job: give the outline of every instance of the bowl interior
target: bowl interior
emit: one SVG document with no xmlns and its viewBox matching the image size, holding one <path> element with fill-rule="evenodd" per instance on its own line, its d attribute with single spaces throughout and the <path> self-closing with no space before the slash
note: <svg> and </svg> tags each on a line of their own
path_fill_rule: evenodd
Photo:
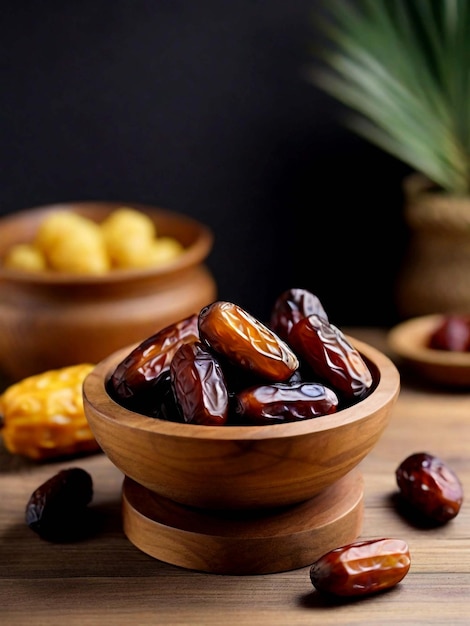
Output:
<svg viewBox="0 0 470 626">
<path fill-rule="evenodd" d="M 374 382 L 370 393 L 361 401 L 333 414 L 292 422 L 269 425 L 211 426 L 174 422 L 163 419 L 153 418 L 127 409 L 110 396 L 106 390 L 107 384 L 116 366 L 135 346 L 128 346 L 113 353 L 96 365 L 86 383 L 87 401 L 94 405 L 100 413 L 100 417 L 111 425 L 122 425 L 143 433 L 160 433 L 183 438 L 216 440 L 249 439 L 274 439 L 316 432 L 331 431 L 342 426 L 365 418 L 394 397 L 399 387 L 399 374 L 394 364 L 381 352 L 363 342 L 349 338 L 361 353 L 372 374 Z"/>
</svg>

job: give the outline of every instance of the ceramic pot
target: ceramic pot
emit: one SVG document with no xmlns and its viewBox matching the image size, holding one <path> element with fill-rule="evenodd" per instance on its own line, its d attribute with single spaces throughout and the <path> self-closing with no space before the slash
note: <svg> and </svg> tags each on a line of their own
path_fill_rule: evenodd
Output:
<svg viewBox="0 0 470 626">
<path fill-rule="evenodd" d="M 216 283 L 205 263 L 213 244 L 213 233 L 204 225 L 186 216 L 166 210 L 134 203 L 133 207 L 150 215 L 161 235 L 173 236 L 184 245 L 185 251 L 175 260 L 167 265 L 150 269 L 128 270 L 114 270 L 99 276 L 71 275 L 52 271 L 29 273 L 0 267 L 0 371 L 3 378 L 10 382 L 44 371 L 82 362 L 96 363 L 119 348 L 139 342 L 170 323 L 196 312 L 216 298 Z M 123 203 L 97 202 L 82 202 L 38 207 L 2 217 L 0 221 L 0 259 L 14 242 L 31 241 L 39 223 L 48 212 L 58 209 L 75 211 L 99 221 Z"/>
<path fill-rule="evenodd" d="M 470 311 L 470 196 L 453 196 L 438 190 L 423 175 L 415 173 L 404 179 L 404 217 L 409 230 L 410 237 L 396 285 L 396 304 L 398 313 L 404 318 L 437 313 L 459 312 Z"/>
</svg>

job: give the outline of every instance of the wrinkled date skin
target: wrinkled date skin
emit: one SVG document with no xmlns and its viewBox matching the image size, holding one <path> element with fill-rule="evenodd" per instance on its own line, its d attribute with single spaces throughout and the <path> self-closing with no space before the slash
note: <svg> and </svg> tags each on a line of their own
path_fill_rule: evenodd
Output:
<svg viewBox="0 0 470 626">
<path fill-rule="evenodd" d="M 335 393 L 330 389 L 319 384 L 306 382 L 292 384 L 276 383 L 248 388 L 236 394 L 235 399 L 236 404 L 235 411 L 240 418 L 256 424 L 270 424 L 297 421 L 334 413 L 337 409 L 338 399 Z"/>
<path fill-rule="evenodd" d="M 336 327 L 315 314 L 302 319 L 292 326 L 288 340 L 293 349 L 318 377 L 340 393 L 346 401 L 359 400 L 365 397 L 373 383 L 372 375 L 367 365 L 359 353 L 349 342 L 343 333 Z"/>
<path fill-rule="evenodd" d="M 27 525 L 35 532 L 44 539 L 55 542 L 74 541 L 88 535 L 90 531 L 91 518 L 88 514 L 87 505 L 91 502 L 93 495 L 93 485 L 91 476 L 84 470 L 80 468 L 70 468 L 62 470 L 42 484 L 32 493 L 26 507 L 25 518 Z"/>
<path fill-rule="evenodd" d="M 440 323 L 430 336 L 429 343 L 430 348 L 438 350 L 444 350 L 458 352 L 470 352 L 470 316 L 466 315 L 449 315 L 443 317 Z"/>
<path fill-rule="evenodd" d="M 454 518 L 459 513 L 463 500 L 463 487 L 457 475 L 442 459 L 425 452 L 412 454 L 402 461 L 396 470 L 396 479 L 402 498 L 420 514 L 432 521 L 443 524 Z"/>
<path fill-rule="evenodd" d="M 298 288 L 294 288 L 285 291 L 276 299 L 271 314 L 270 326 L 283 340 L 287 342 L 289 333 L 293 325 L 301 319 L 316 314 L 323 319 L 328 321 L 328 317 L 321 302 L 317 296 L 307 290 Z"/>
<path fill-rule="evenodd" d="M 134 397 L 138 403 L 145 403 L 144 394 L 155 395 L 153 387 L 157 384 L 159 376 L 168 371 L 173 356 L 182 343 L 199 340 L 198 327 L 198 316 L 194 314 L 162 329 L 142 342 L 120 363 L 116 367 L 109 381 L 108 388 L 112 395 L 124 401 L 127 406 L 131 406 Z"/>
<path fill-rule="evenodd" d="M 221 354 L 234 364 L 250 371 L 254 374 L 271 382 L 283 382 L 290 378 L 299 366 L 299 361 L 296 355 L 287 344 L 270 329 L 233 302 L 217 301 L 201 309 L 199 316 L 199 334 L 202 342 L 216 352 Z"/>
<path fill-rule="evenodd" d="M 228 420 L 229 400 L 228 393 L 223 372 L 218 362 L 212 353 L 200 342 L 182 344 L 175 353 L 170 366 L 170 375 L 171 383 L 176 400 L 181 409 L 181 413 L 185 422 L 203 425 L 224 425 Z"/>
<path fill-rule="evenodd" d="M 319 591 L 334 595 L 347 597 L 368 595 L 383 591 L 397 585 L 407 574 L 410 568 L 411 562 L 409 549 L 407 543 L 399 539 L 387 538 L 376 539 L 355 542 L 332 550 L 318 559 L 310 568 L 310 578 L 314 587 Z"/>
</svg>

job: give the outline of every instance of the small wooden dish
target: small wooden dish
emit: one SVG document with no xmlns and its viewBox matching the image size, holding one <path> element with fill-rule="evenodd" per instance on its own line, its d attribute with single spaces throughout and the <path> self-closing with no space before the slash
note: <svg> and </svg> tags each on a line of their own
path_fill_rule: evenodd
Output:
<svg viewBox="0 0 470 626">
<path fill-rule="evenodd" d="M 470 353 L 433 349 L 428 347 L 430 337 L 443 318 L 443 314 L 435 314 L 412 318 L 397 325 L 389 331 L 387 340 L 390 349 L 401 361 L 407 367 L 424 380 L 441 385 L 458 388 L 470 387 Z"/>
<path fill-rule="evenodd" d="M 131 348 L 114 353 L 98 364 L 85 380 L 83 390 L 85 412 L 96 439 L 108 457 L 125 475 L 123 494 L 124 531 L 134 544 L 152 556 L 185 567 L 220 573 L 265 573 L 301 567 L 340 543 L 355 540 L 361 529 L 363 486 L 357 466 L 375 445 L 388 423 L 400 386 L 399 372 L 388 357 L 365 343 L 351 339 L 368 363 L 376 385 L 369 396 L 360 402 L 335 414 L 297 422 L 262 426 L 206 426 L 178 423 L 146 417 L 128 410 L 115 402 L 106 391 L 106 384 L 115 368 Z"/>
<path fill-rule="evenodd" d="M 0 218 L 0 261 L 13 244 L 31 242 L 39 225 L 46 216 L 56 211 L 72 211 L 98 222 L 102 221 L 111 211 L 123 206 L 129 206 L 149 216 L 155 224 L 158 234 L 173 237 L 184 245 L 184 252 L 173 261 L 163 266 L 144 269 L 114 269 L 102 275 L 83 275 L 54 271 L 29 272 L 7 268 L 0 263 L 0 371 L 9 383 L 47 370 L 80 363 L 96 363 L 121 347 L 140 341 L 163 327 L 197 311 L 216 298 L 216 286 L 214 278 L 205 263 L 213 244 L 213 234 L 209 228 L 188 216 L 164 209 L 137 203 L 89 202 L 70 202 L 26 209 Z"/>
</svg>

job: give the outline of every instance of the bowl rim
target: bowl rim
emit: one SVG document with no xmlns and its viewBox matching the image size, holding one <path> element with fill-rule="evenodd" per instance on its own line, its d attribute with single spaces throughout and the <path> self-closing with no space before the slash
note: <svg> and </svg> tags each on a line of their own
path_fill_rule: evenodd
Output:
<svg viewBox="0 0 470 626">
<path fill-rule="evenodd" d="M 438 313 L 410 318 L 394 326 L 388 333 L 387 342 L 391 350 L 398 356 L 407 360 L 432 366 L 447 367 L 455 369 L 470 370 L 470 352 L 463 352 L 440 350 L 429 347 L 426 343 L 432 332 L 444 318 L 446 314 Z"/>
<path fill-rule="evenodd" d="M 117 364 L 132 350 L 133 346 L 118 350 L 101 361 L 86 377 L 83 383 L 83 397 L 86 414 L 92 406 L 94 415 L 90 421 L 94 421 L 97 416 L 109 425 L 116 424 L 137 431 L 176 438 L 207 440 L 213 441 L 222 440 L 266 440 L 302 436 L 340 428 L 350 423 L 368 419 L 382 410 L 385 406 L 396 403 L 400 389 L 400 374 L 392 360 L 382 352 L 370 345 L 347 335 L 348 339 L 361 354 L 374 365 L 380 376 L 372 393 L 359 402 L 332 414 L 294 422 L 267 425 L 215 426 L 180 423 L 146 416 L 130 411 L 112 399 L 106 391 L 105 386 Z"/>
<path fill-rule="evenodd" d="M 180 223 L 185 226 L 194 230 L 196 237 L 190 246 L 186 247 L 181 254 L 172 261 L 160 266 L 145 268 L 114 269 L 104 274 L 92 275 L 50 270 L 36 272 L 4 267 L 0 262 L 0 280 L 7 280 L 13 282 L 40 285 L 96 285 L 120 283 L 140 279 L 166 277 L 198 264 L 205 260 L 211 252 L 214 242 L 214 233 L 209 226 L 190 216 L 180 212 L 157 206 L 138 202 L 118 201 L 88 200 L 84 201 L 69 201 L 32 207 L 0 215 L 0 228 L 6 224 L 12 224 L 26 220 L 31 217 L 35 219 L 58 210 L 74 212 L 89 211 L 94 207 L 103 212 L 124 206 L 134 208 L 151 216 L 154 220 L 163 219 Z"/>
</svg>

